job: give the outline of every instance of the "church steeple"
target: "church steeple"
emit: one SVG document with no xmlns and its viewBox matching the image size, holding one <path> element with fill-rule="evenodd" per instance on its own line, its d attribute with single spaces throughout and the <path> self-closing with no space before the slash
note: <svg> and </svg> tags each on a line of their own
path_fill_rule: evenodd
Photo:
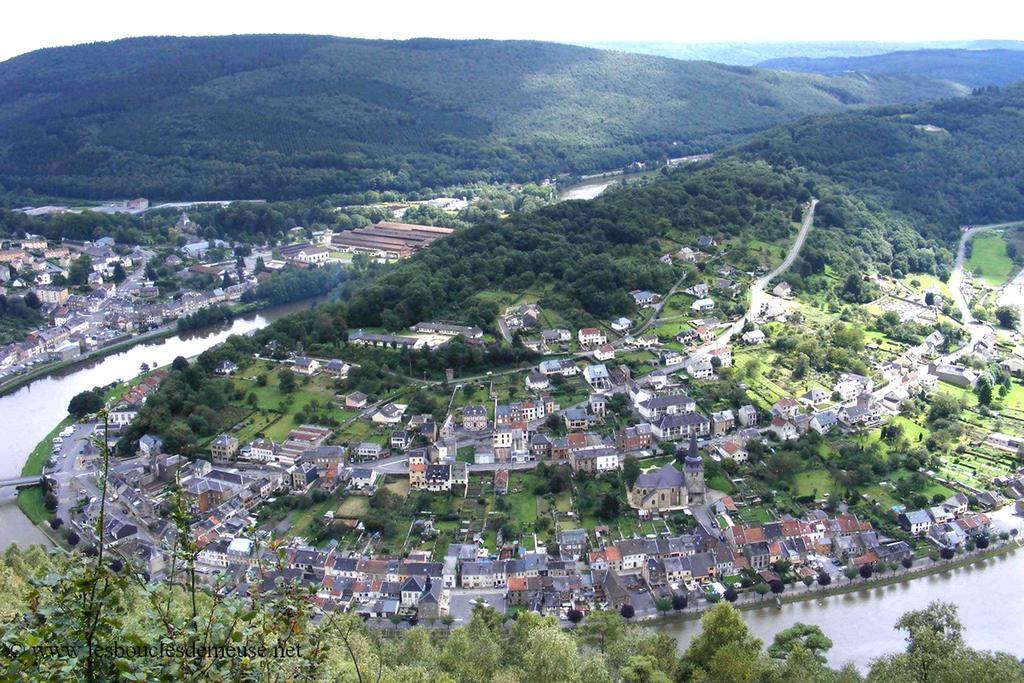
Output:
<svg viewBox="0 0 1024 683">
<path fill-rule="evenodd" d="M 691 435 L 688 453 L 683 464 L 683 470 L 685 481 L 687 504 L 694 505 L 701 505 L 706 504 L 706 489 L 702 461 L 698 450 L 696 433 Z"/>
<path fill-rule="evenodd" d="M 702 462 L 698 450 L 696 433 L 692 433 L 691 436 L 688 452 L 685 458 L 683 465 L 684 470 L 702 469 Z"/>
</svg>

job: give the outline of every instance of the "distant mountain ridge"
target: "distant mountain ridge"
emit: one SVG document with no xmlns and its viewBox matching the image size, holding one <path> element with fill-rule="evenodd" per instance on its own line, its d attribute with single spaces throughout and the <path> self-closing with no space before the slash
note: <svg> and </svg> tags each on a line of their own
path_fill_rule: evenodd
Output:
<svg viewBox="0 0 1024 683">
<path fill-rule="evenodd" d="M 870 56 L 813 58 L 801 57 L 773 59 L 761 62 L 757 66 L 761 68 L 775 69 L 832 76 L 850 73 L 859 73 L 875 75 L 914 75 L 932 79 L 952 81 L 972 88 L 994 85 L 1004 85 L 1024 80 L 1024 51 L 1008 49 L 968 50 L 945 49 L 902 51 Z"/>
<path fill-rule="evenodd" d="M 775 42 L 735 42 L 687 43 L 630 41 L 583 43 L 585 46 L 687 60 L 703 60 L 741 66 L 757 66 L 769 60 L 784 59 L 813 59 L 869 56 L 901 51 L 930 50 L 984 50 L 993 49 L 1024 50 L 1024 41 L 998 40 L 967 40 L 961 41 L 917 42 L 827 41 Z"/>
<path fill-rule="evenodd" d="M 826 76 L 776 72 L 583 48 L 562 44 L 518 41 L 366 40 L 304 35 L 254 35 L 198 38 L 142 38 L 35 51 L 0 64 L 0 191 L 82 198 L 141 196 L 159 199 L 248 198 L 276 199 L 389 189 L 408 191 L 466 182 L 536 180 L 563 172 L 587 172 L 722 148 L 772 126 L 810 114 L 837 111 L 850 106 L 928 100 L 966 92 L 958 86 L 921 77 Z"/>
</svg>

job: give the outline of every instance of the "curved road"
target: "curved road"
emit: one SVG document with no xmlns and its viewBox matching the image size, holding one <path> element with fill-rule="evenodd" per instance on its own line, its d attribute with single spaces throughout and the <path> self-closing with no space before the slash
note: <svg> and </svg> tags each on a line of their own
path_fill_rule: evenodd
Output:
<svg viewBox="0 0 1024 683">
<path fill-rule="evenodd" d="M 769 283 L 787 270 L 795 260 L 801 250 L 809 231 L 813 224 L 814 213 L 818 200 L 812 199 L 809 207 L 795 241 L 793 245 L 781 264 L 769 273 L 754 281 L 751 287 L 751 298 L 748 312 L 728 329 L 717 341 L 723 345 L 728 343 L 733 335 L 739 333 L 747 321 L 757 316 L 763 301 L 764 290 Z"/>
<path fill-rule="evenodd" d="M 990 334 L 995 334 L 991 325 L 977 320 L 970 311 L 969 305 L 962 291 L 963 279 L 963 266 L 966 256 L 966 245 L 975 235 L 988 230 L 1018 225 L 1019 221 L 963 228 L 958 246 L 955 263 L 947 284 L 954 302 L 960 312 L 963 326 L 968 332 L 968 339 L 960 346 L 937 360 L 941 363 L 954 363 L 966 353 L 970 353 L 976 344 Z M 911 372 L 922 374 L 928 371 L 929 363 L 923 362 L 872 392 L 875 397 L 880 400 L 891 391 L 898 389 Z"/>
<path fill-rule="evenodd" d="M 963 266 L 966 255 L 966 244 L 977 234 L 994 229 L 1019 224 L 1014 222 L 971 227 L 963 229 L 959 243 L 954 267 L 948 282 L 954 302 L 959 310 L 963 324 L 969 334 L 969 339 L 965 344 L 941 359 L 945 362 L 954 362 L 959 356 L 973 348 L 975 344 L 989 334 L 995 332 L 991 326 L 976 319 L 971 312 L 967 301 L 962 291 L 963 279 Z"/>
<path fill-rule="evenodd" d="M 731 326 L 722 336 L 698 350 L 698 353 L 728 343 L 732 336 L 742 329 L 747 320 L 756 316 L 762 301 L 764 289 L 770 281 L 782 274 L 790 267 L 802 248 L 809 230 L 813 223 L 814 210 L 819 200 L 813 198 L 794 243 L 781 264 L 769 273 L 755 280 L 751 286 L 751 299 L 748 312 Z M 634 336 L 644 331 L 651 325 L 659 321 L 660 312 L 665 304 L 684 282 L 682 278 L 672 288 L 669 292 L 656 306 L 652 315 L 639 327 L 630 333 Z"/>
</svg>

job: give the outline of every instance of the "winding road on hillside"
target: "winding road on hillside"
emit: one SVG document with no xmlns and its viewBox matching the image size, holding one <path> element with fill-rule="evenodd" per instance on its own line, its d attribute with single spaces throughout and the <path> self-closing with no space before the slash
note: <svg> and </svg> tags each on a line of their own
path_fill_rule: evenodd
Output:
<svg viewBox="0 0 1024 683">
<path fill-rule="evenodd" d="M 954 363 L 962 356 L 971 352 L 977 342 L 982 341 L 988 334 L 995 334 L 991 325 L 977 320 L 970 311 L 970 307 L 962 289 L 964 278 L 963 268 L 966 257 L 966 245 L 976 235 L 989 230 L 1019 225 L 1020 221 L 979 226 L 963 227 L 954 266 L 947 284 L 954 302 L 960 313 L 963 327 L 968 331 L 968 338 L 964 343 L 947 354 L 938 358 L 938 363 Z M 923 362 L 916 365 L 884 385 L 875 389 L 872 393 L 880 401 L 891 391 L 896 391 L 902 386 L 909 375 L 914 373 L 921 374 L 928 372 L 929 363 Z"/>
<path fill-rule="evenodd" d="M 661 374 L 669 374 L 684 366 L 692 360 L 701 358 L 714 349 L 726 346 L 734 335 L 741 331 L 748 320 L 752 320 L 759 314 L 766 286 L 790 267 L 802 249 L 808 233 L 813 224 L 814 213 L 818 200 L 812 199 L 800 229 L 792 246 L 782 262 L 773 270 L 752 282 L 750 304 L 746 313 L 729 327 L 721 336 L 699 347 L 682 362 L 668 366 L 655 372 Z M 651 317 L 634 334 L 639 333 L 658 320 L 663 305 L 682 283 L 681 279 L 662 300 Z"/>
<path fill-rule="evenodd" d="M 978 234 L 990 230 L 1019 224 L 1019 222 L 1012 222 L 970 227 L 965 227 L 962 231 L 953 270 L 948 281 L 948 285 L 955 304 L 960 312 L 962 322 L 969 334 L 969 339 L 964 345 L 942 358 L 943 362 L 953 362 L 966 352 L 973 348 L 975 344 L 994 331 L 991 325 L 978 321 L 971 312 L 969 304 L 962 290 L 964 275 L 963 268 L 966 257 L 966 247 L 969 241 Z"/>
<path fill-rule="evenodd" d="M 723 335 L 716 340 L 718 346 L 723 346 L 729 342 L 733 336 L 741 331 L 748 320 L 752 320 L 759 315 L 764 296 L 764 291 L 768 284 L 787 270 L 793 263 L 803 247 L 807 235 L 813 224 L 814 215 L 818 200 L 812 199 L 800 229 L 793 245 L 781 264 L 773 270 L 752 283 L 750 304 L 747 313 L 730 327 Z"/>
</svg>

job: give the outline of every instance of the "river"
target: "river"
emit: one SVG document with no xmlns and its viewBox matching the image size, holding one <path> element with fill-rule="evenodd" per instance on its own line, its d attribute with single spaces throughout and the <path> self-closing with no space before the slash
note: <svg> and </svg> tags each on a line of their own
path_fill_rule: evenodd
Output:
<svg viewBox="0 0 1024 683">
<path fill-rule="evenodd" d="M 136 376 L 142 363 L 158 366 L 167 365 L 177 356 L 192 357 L 236 334 L 242 334 L 259 329 L 287 314 L 308 308 L 314 301 L 307 300 L 270 308 L 235 319 L 228 325 L 180 334 L 146 343 L 38 379 L 0 398 L 0 478 L 18 477 L 28 456 L 35 447 L 66 415 L 66 408 L 71 398 L 83 390 Z M 12 491 L 5 491 L 0 498 L 0 550 L 13 541 L 33 543 L 45 540 L 41 533 L 22 515 L 13 500 Z"/>
<path fill-rule="evenodd" d="M 588 180 L 575 185 L 569 186 L 559 192 L 558 197 L 559 201 L 573 200 L 588 200 L 593 199 L 603 193 L 605 189 L 617 181 L 622 179 L 621 175 L 616 176 L 604 176 Z"/>
<path fill-rule="evenodd" d="M 1019 549 L 1011 554 L 987 559 L 977 564 L 892 585 L 813 600 L 742 611 L 743 618 L 755 635 L 768 646 L 776 633 L 798 622 L 818 625 L 835 644 L 827 654 L 829 665 L 835 668 L 852 661 L 861 671 L 866 671 L 872 658 L 905 648 L 904 633 L 895 631 L 894 626 L 899 617 L 907 611 L 923 608 L 934 599 L 956 603 L 965 631 L 965 639 L 972 647 L 1005 651 L 1024 658 L 1024 630 L 1020 626 L 1020 615 L 1024 613 L 1024 592 L 1019 590 L 1020 579 L 1024 574 L 1024 550 Z M 698 620 L 678 620 L 659 624 L 657 628 L 676 637 L 682 651 L 701 628 Z M 1021 527 L 1021 518 L 1011 516 L 1012 506 L 995 513 L 994 526 L 1000 528 Z M 792 591 L 798 594 L 804 587 L 798 584 Z"/>
</svg>

